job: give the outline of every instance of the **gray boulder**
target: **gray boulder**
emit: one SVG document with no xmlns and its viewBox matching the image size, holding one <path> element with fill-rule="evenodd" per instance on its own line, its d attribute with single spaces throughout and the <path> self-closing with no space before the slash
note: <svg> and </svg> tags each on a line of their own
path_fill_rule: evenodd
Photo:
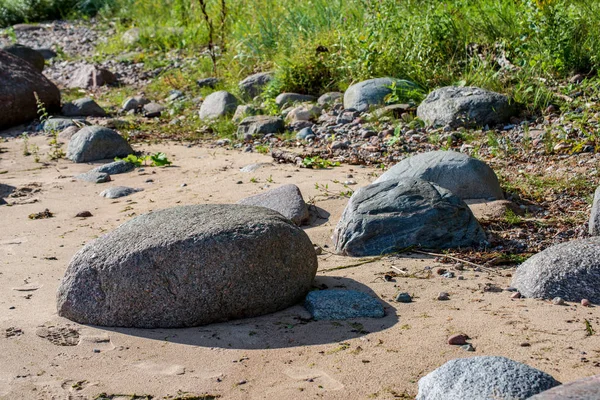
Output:
<svg viewBox="0 0 600 400">
<path fill-rule="evenodd" d="M 307 206 L 298 187 L 293 184 L 287 184 L 274 189 L 269 190 L 263 193 L 245 198 L 239 201 L 238 204 L 258 206 L 269 208 L 278 212 L 299 226 L 308 221 L 310 216 Z"/>
<path fill-rule="evenodd" d="M 107 326 L 150 328 L 167 328 L 195 326 L 233 319 L 257 316 L 277 311 L 295 304 L 303 299 L 310 288 L 317 269 L 317 258 L 310 239 L 303 231 L 279 214 L 266 208 L 237 205 L 193 205 L 166 209 L 137 217 L 122 225 L 112 232 L 88 244 L 73 257 L 58 290 L 58 314 L 79 323 Z"/>
<path fill-rule="evenodd" d="M 256 135 L 265 135 L 271 133 L 279 133 L 284 131 L 285 127 L 283 119 L 279 117 L 262 115 L 252 116 L 244 118 L 238 127 L 237 134 L 238 138 L 243 139 Z"/>
<path fill-rule="evenodd" d="M 143 105 L 142 109 L 144 117 L 151 118 L 155 118 L 160 117 L 162 113 L 165 109 L 165 107 L 155 102 L 150 102 L 148 103 Z"/>
<path fill-rule="evenodd" d="M 232 121 L 236 122 L 240 122 L 241 121 L 248 116 L 253 116 L 258 114 L 258 110 L 253 106 L 251 105 L 239 105 L 236 109 L 236 110 L 232 118 Z"/>
<path fill-rule="evenodd" d="M 382 318 L 385 314 L 383 305 L 376 299 L 364 293 L 352 290 L 330 289 L 332 290 L 321 290 L 311 291 L 306 297 L 304 305 L 311 315 L 314 320 L 343 320 L 353 318 Z"/>
<path fill-rule="evenodd" d="M 484 162 L 462 153 L 450 151 L 433 151 L 409 157 L 396 164 L 377 179 L 375 183 L 391 180 L 400 180 L 410 178 L 416 178 L 432 182 L 450 191 L 462 199 L 492 199 L 496 200 L 504 198 L 497 176 L 491 168 Z"/>
<path fill-rule="evenodd" d="M 334 232 L 333 242 L 337 253 L 352 256 L 370 256 L 391 253 L 413 245 L 431 248 L 453 248 L 474 246 L 487 239 L 486 235 L 468 207 L 462 200 L 449 191 L 430 182 L 416 179 L 406 179 L 401 181 L 391 180 L 369 185 L 358 190 L 351 197 Z"/>
<path fill-rule="evenodd" d="M 238 105 L 238 101 L 234 95 L 226 91 L 217 91 L 207 96 L 200 109 L 200 119 L 214 119 L 234 113 Z"/>
<path fill-rule="evenodd" d="M 43 122 L 40 127 L 44 132 L 53 132 L 62 131 L 70 127 L 77 127 L 77 123 L 79 120 L 82 124 L 84 120 L 77 118 L 63 118 L 57 117 L 59 118 L 50 118 Z"/>
<path fill-rule="evenodd" d="M 591 213 L 588 225 L 589 233 L 592 236 L 600 236 L 600 187 L 598 187 L 595 192 L 592 206 Z"/>
<path fill-rule="evenodd" d="M 329 92 L 320 96 L 317 100 L 317 104 L 321 106 L 325 106 L 333 104 L 340 99 L 343 98 L 344 94 L 340 92 Z"/>
<path fill-rule="evenodd" d="M 264 88 L 273 78 L 273 74 L 270 72 L 265 72 L 261 73 L 258 73 L 247 77 L 243 80 L 239 82 L 239 88 L 242 95 L 247 98 L 252 98 L 261 94 Z"/>
<path fill-rule="evenodd" d="M 128 172 L 135 168 L 134 164 L 128 162 L 123 160 L 119 160 L 114 162 L 108 163 L 93 169 L 92 171 L 96 172 L 105 173 L 112 175 L 120 174 Z"/>
<path fill-rule="evenodd" d="M 60 109 L 60 91 L 56 86 L 30 64 L 7 52 L 0 51 L 0 130 L 16 125 L 38 119 L 36 98 L 34 93 L 36 93 L 48 112 L 53 112 Z"/>
<path fill-rule="evenodd" d="M 525 297 L 547 299 L 559 297 L 567 301 L 579 302 L 583 299 L 587 299 L 593 303 L 600 303 L 600 251 L 600 237 L 579 239 L 552 246 L 533 256 L 519 266 L 514 274 L 511 286 L 516 288 Z"/>
<path fill-rule="evenodd" d="M 77 99 L 71 102 L 65 103 L 62 108 L 62 114 L 66 116 L 85 116 L 102 117 L 106 116 L 105 110 L 101 107 L 91 98 L 87 97 L 88 98 L 83 98 Z"/>
<path fill-rule="evenodd" d="M 344 94 L 344 108 L 356 110 L 361 112 L 368 111 L 370 106 L 383 105 L 386 97 L 393 92 L 389 87 L 395 82 L 398 88 L 403 88 L 407 90 L 411 90 L 419 88 L 414 83 L 404 80 L 400 80 L 392 78 L 376 78 L 357 83 L 349 87 Z"/>
<path fill-rule="evenodd" d="M 149 100 L 143 96 L 133 96 L 135 97 L 130 97 L 125 100 L 122 105 L 122 110 L 124 111 L 137 110 L 144 106 L 145 105 L 150 103 L 150 100 Z"/>
<path fill-rule="evenodd" d="M 430 93 L 417 109 L 417 116 L 431 126 L 442 126 L 449 125 L 453 127 L 466 126 L 483 126 L 488 125 L 492 126 L 506 122 L 517 110 L 504 95 L 475 87 L 443 87 Z"/>
<path fill-rule="evenodd" d="M 112 199 L 129 196 L 130 195 L 144 190 L 140 188 L 135 188 L 120 186 L 117 186 L 106 189 L 100 193 L 100 196 L 103 197 Z"/>
<path fill-rule="evenodd" d="M 87 162 L 105 159 L 112 159 L 116 157 L 124 157 L 130 154 L 133 154 L 133 150 L 127 141 L 116 132 L 108 128 L 97 126 L 89 126 L 82 129 L 73 136 L 69 142 L 67 152 L 67 158 L 77 163 Z"/>
<path fill-rule="evenodd" d="M 596 400 L 600 399 L 600 375 L 595 375 L 558 386 L 529 398 L 528 400 Z"/>
<path fill-rule="evenodd" d="M 281 108 L 287 105 L 293 105 L 294 103 L 313 102 L 318 99 L 314 96 L 294 93 L 280 93 L 275 99 L 277 106 Z"/>
<path fill-rule="evenodd" d="M 18 44 L 14 44 L 4 47 L 2 50 L 7 52 L 26 61 L 32 65 L 37 71 L 42 72 L 45 65 L 45 61 L 44 57 L 40 52 L 29 47 Z"/>
<path fill-rule="evenodd" d="M 531 396 L 561 384 L 551 376 L 543 372 L 523 364 L 504 357 L 490 356 L 481 356 L 451 360 L 419 380 L 417 400 L 524 400 Z"/>
<path fill-rule="evenodd" d="M 80 88 L 87 89 L 94 88 L 115 83 L 117 80 L 114 74 L 106 69 L 89 64 L 83 65 L 75 71 L 67 83 L 67 88 Z"/>
<path fill-rule="evenodd" d="M 93 170 L 88 172 L 75 176 L 75 179 L 93 183 L 102 183 L 111 181 L 110 175 L 104 172 L 98 172 Z"/>
</svg>

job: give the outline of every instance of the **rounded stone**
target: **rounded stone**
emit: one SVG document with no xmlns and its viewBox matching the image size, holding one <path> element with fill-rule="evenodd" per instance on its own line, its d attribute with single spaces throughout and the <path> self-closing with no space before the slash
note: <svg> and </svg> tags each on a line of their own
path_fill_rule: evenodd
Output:
<svg viewBox="0 0 600 400">
<path fill-rule="evenodd" d="M 600 399 L 600 375 L 596 375 L 574 381 L 558 386 L 529 398 L 528 400 L 595 400 Z"/>
<path fill-rule="evenodd" d="M 34 68 L 40 72 L 42 72 L 45 65 L 45 61 L 44 57 L 40 52 L 29 47 L 17 44 L 7 46 L 2 49 L 4 51 L 12 54 L 17 57 L 26 61 L 31 64 Z"/>
<path fill-rule="evenodd" d="M 384 105 L 387 96 L 392 93 L 391 86 L 395 83 L 397 88 L 402 88 L 408 90 L 414 90 L 418 88 L 417 85 L 409 81 L 385 77 L 366 80 L 353 85 L 348 88 L 344 94 L 343 103 L 345 109 L 350 109 L 365 112 L 372 106 Z"/>
<path fill-rule="evenodd" d="M 74 162 L 79 163 L 119 157 L 123 157 L 135 153 L 128 142 L 116 132 L 108 128 L 97 126 L 91 126 L 83 128 L 73 136 L 69 142 L 67 152 L 67 158 Z"/>
<path fill-rule="evenodd" d="M 208 95 L 202 104 L 199 114 L 201 119 L 216 119 L 230 114 L 234 114 L 238 105 L 238 101 L 234 95 L 226 91 L 218 91 Z"/>
<path fill-rule="evenodd" d="M 302 300 L 311 287 L 317 268 L 317 258 L 310 239 L 302 230 L 275 211 L 260 207 L 237 205 L 192 205 L 166 209 L 139 216 L 122 225 L 112 232 L 88 244 L 73 257 L 58 290 L 58 314 L 79 323 L 106 326 L 153 328 L 190 327 L 233 319 L 257 316 L 277 311 L 295 304 Z"/>
</svg>

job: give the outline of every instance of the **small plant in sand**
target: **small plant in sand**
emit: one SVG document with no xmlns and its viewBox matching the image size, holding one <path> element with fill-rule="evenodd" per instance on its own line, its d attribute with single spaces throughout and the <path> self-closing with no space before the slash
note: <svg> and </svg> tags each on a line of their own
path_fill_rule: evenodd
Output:
<svg viewBox="0 0 600 400">
<path fill-rule="evenodd" d="M 307 168 L 319 169 L 323 169 L 333 167 L 340 166 L 340 162 L 333 162 L 329 160 L 317 156 L 313 157 L 305 157 L 303 160 L 303 166 Z"/>
<path fill-rule="evenodd" d="M 147 166 L 147 161 L 151 161 L 150 166 L 158 166 L 156 167 L 168 166 L 173 163 L 167 158 L 166 154 L 162 152 L 159 152 L 152 155 L 138 156 L 134 154 L 131 154 L 124 158 L 115 157 L 115 161 L 125 161 L 132 164 L 136 167 Z"/>
<path fill-rule="evenodd" d="M 23 133 L 21 136 L 23 140 L 23 154 L 24 156 L 28 156 L 32 154 L 31 153 L 29 146 L 29 137 L 27 133 Z"/>
</svg>

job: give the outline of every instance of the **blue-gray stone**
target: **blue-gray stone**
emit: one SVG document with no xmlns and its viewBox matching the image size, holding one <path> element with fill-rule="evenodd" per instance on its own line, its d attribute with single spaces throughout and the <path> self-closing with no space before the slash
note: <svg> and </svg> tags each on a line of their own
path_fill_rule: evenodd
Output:
<svg viewBox="0 0 600 400">
<path fill-rule="evenodd" d="M 552 246 L 533 256 L 519 266 L 514 274 L 511 286 L 516 288 L 523 297 L 549 299 L 559 297 L 567 301 L 578 302 L 585 298 L 594 303 L 600 303 L 600 237 L 593 237 L 584 239 L 578 239 Z"/>
<path fill-rule="evenodd" d="M 397 295 L 395 300 L 398 302 L 405 303 L 410 303 L 412 302 L 412 298 L 409 293 L 403 292 Z"/>
<path fill-rule="evenodd" d="M 309 221 L 310 215 L 306 204 L 298 187 L 293 184 L 287 184 L 259 194 L 242 199 L 237 203 L 240 204 L 265 207 L 276 211 L 292 221 L 299 226 Z"/>
<path fill-rule="evenodd" d="M 104 172 L 98 172 L 93 170 L 88 172 L 75 176 L 76 179 L 93 183 L 100 183 L 109 182 L 111 179 L 109 174 Z"/>
<path fill-rule="evenodd" d="M 108 128 L 97 126 L 90 126 L 82 129 L 73 136 L 69 142 L 67 150 L 67 158 L 77 163 L 87 162 L 105 159 L 113 159 L 116 157 L 124 157 L 130 154 L 133 154 L 133 150 L 127 141 L 116 132 Z"/>
<path fill-rule="evenodd" d="M 127 196 L 137 192 L 144 191 L 140 188 L 134 188 L 121 186 L 117 186 L 106 189 L 100 193 L 100 196 L 113 199 Z"/>
<path fill-rule="evenodd" d="M 392 167 L 378 178 L 375 183 L 391 180 L 400 180 L 408 178 L 416 178 L 432 182 L 450 191 L 461 199 L 504 199 L 503 193 L 496 175 L 492 169 L 484 162 L 462 153 L 441 150 L 419 154 L 406 158 Z"/>
<path fill-rule="evenodd" d="M 358 189 L 351 197 L 334 232 L 333 240 L 337 254 L 353 256 L 370 256 L 391 253 L 412 246 L 431 248 L 453 248 L 474 246 L 486 240 L 485 233 L 466 204 L 459 198 L 447 190 L 430 182 L 416 179 L 388 180 Z"/>
<path fill-rule="evenodd" d="M 95 168 L 91 171 L 105 173 L 112 175 L 120 174 L 128 172 L 135 168 L 134 164 L 128 162 L 123 160 L 112 162 Z"/>
<path fill-rule="evenodd" d="M 306 127 L 299 131 L 296 135 L 296 139 L 299 140 L 305 140 L 310 136 L 312 135 L 313 137 L 315 136 L 313 131 L 310 127 Z"/>
<path fill-rule="evenodd" d="M 247 77 L 243 80 L 239 82 L 239 88 L 242 95 L 243 96 L 252 98 L 261 94 L 263 90 L 269 83 L 273 78 L 273 74 L 270 72 L 264 72 L 262 73 L 258 73 Z"/>
<path fill-rule="evenodd" d="M 344 94 L 344 108 L 356 110 L 362 112 L 367 111 L 372 106 L 383 105 L 388 95 L 392 93 L 390 87 L 395 82 L 398 89 L 414 90 L 419 88 L 414 82 L 385 77 L 387 78 L 376 78 L 360 82 L 349 87 Z"/>
<path fill-rule="evenodd" d="M 85 98 L 80 98 L 64 104 L 62 108 L 62 114 L 66 116 L 91 116 L 102 117 L 106 116 L 105 110 L 96 103 L 92 98 L 87 97 Z"/>
<path fill-rule="evenodd" d="M 334 289 L 330 290 L 311 291 L 306 297 L 304 305 L 315 320 L 343 320 L 353 318 L 382 318 L 385 314 L 383 306 L 378 300 L 364 293 L 351 290 L 345 290 Z"/>
<path fill-rule="evenodd" d="M 243 119 L 238 126 L 237 135 L 239 139 L 245 139 L 246 137 L 261 136 L 272 133 L 279 133 L 284 131 L 285 127 L 283 119 L 279 117 L 263 115 L 259 115 L 255 116 L 250 116 Z"/>
<path fill-rule="evenodd" d="M 67 128 L 73 126 L 77 126 L 75 121 L 83 121 L 79 118 L 51 118 L 43 122 L 45 123 L 41 124 L 41 130 L 48 132 L 58 132 L 62 131 Z"/>
<path fill-rule="evenodd" d="M 561 384 L 551 376 L 543 372 L 523 364 L 504 357 L 490 356 L 483 356 L 451 360 L 419 380 L 417 400 L 522 400 Z"/>
</svg>

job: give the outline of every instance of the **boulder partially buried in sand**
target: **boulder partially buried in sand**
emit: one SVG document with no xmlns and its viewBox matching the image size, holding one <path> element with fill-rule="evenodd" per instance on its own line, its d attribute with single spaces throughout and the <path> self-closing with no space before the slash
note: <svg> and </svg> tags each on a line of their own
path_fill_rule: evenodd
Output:
<svg viewBox="0 0 600 400">
<path fill-rule="evenodd" d="M 239 318 L 256 316 L 281 310 L 302 300 L 310 288 L 317 269 L 317 258 L 310 240 L 305 233 L 277 212 L 261 207 L 238 205 L 195 205 L 171 208 L 139 216 L 122 225 L 112 232 L 88 244 L 73 257 L 58 290 L 58 314 L 80 323 L 107 326 L 154 328 L 188 327 Z"/>
</svg>

